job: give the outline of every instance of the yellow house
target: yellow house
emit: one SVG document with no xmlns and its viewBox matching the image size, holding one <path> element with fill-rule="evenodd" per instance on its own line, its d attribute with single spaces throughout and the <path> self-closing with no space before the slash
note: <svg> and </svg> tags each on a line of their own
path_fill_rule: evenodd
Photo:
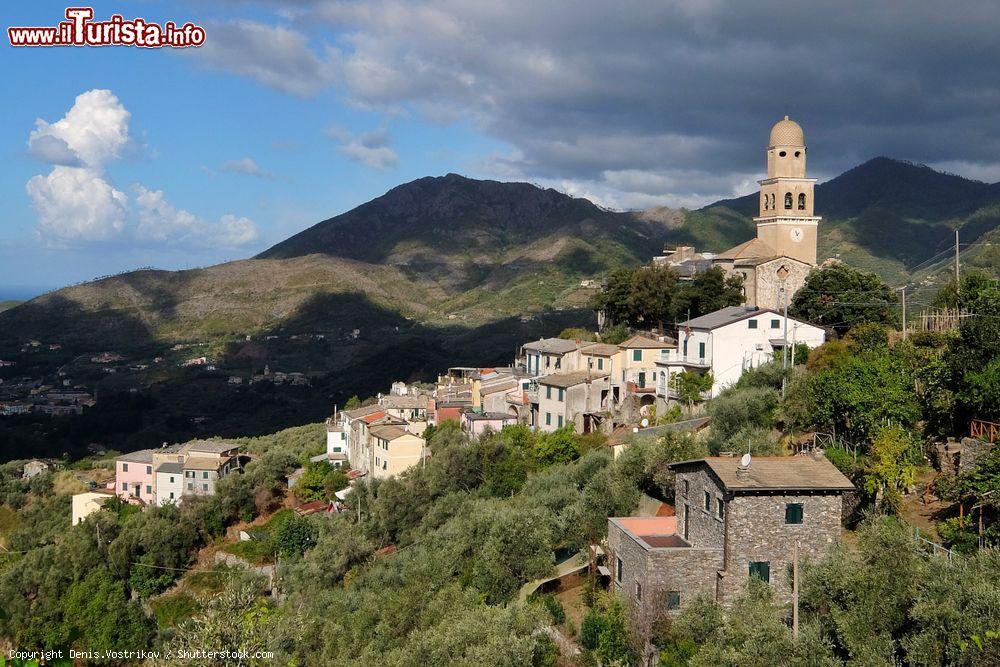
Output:
<svg viewBox="0 0 1000 667">
<path fill-rule="evenodd" d="M 398 475 L 410 467 L 420 462 L 426 451 L 425 440 L 421 437 L 397 425 L 374 425 L 369 428 L 373 452 L 373 460 L 374 464 L 373 477 L 382 478 Z"/>
<path fill-rule="evenodd" d="M 640 335 L 634 335 L 621 343 L 618 347 L 621 354 L 621 361 L 614 378 L 616 384 L 626 385 L 633 382 L 638 393 L 655 392 L 656 382 L 656 361 L 666 354 L 667 350 L 676 349 L 676 343 L 672 341 L 660 341 Z"/>
</svg>

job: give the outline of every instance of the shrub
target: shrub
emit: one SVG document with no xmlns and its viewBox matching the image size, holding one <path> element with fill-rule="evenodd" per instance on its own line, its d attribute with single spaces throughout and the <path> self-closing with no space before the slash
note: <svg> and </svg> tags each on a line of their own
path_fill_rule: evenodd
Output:
<svg viewBox="0 0 1000 667">
<path fill-rule="evenodd" d="M 544 595 L 541 599 L 543 605 L 548 612 L 554 623 L 558 624 L 562 624 L 566 618 L 564 608 L 560 601 L 552 595 Z"/>
</svg>

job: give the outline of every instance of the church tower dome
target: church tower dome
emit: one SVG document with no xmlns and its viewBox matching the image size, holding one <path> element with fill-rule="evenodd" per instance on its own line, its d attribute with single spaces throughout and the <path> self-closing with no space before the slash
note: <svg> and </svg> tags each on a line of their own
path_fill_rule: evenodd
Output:
<svg viewBox="0 0 1000 667">
<path fill-rule="evenodd" d="M 780 146 L 791 147 L 804 147 L 804 134 L 800 125 L 785 115 L 783 119 L 777 122 L 772 128 L 770 134 L 769 149 Z"/>
</svg>

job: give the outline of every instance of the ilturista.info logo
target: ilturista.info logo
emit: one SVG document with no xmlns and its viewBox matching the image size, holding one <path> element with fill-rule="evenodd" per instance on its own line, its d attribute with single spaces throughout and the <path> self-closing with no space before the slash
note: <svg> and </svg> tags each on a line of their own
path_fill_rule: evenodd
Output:
<svg viewBox="0 0 1000 667">
<path fill-rule="evenodd" d="M 10 45 L 17 47 L 95 46 L 132 46 L 146 48 L 184 48 L 201 46 L 206 41 L 206 30 L 202 27 L 190 22 L 179 25 L 173 21 L 167 21 L 163 25 L 140 18 L 126 19 L 121 15 L 115 14 L 105 21 L 94 21 L 94 10 L 89 7 L 70 7 L 65 10 L 65 20 L 54 26 L 12 26 L 7 29 Z"/>
</svg>

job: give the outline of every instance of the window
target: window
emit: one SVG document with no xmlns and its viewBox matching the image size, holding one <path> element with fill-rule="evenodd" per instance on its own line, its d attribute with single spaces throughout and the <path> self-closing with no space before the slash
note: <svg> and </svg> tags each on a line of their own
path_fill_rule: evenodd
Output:
<svg viewBox="0 0 1000 667">
<path fill-rule="evenodd" d="M 785 515 L 785 524 L 803 524 L 803 503 L 790 503 L 786 504 Z"/>
<path fill-rule="evenodd" d="M 560 415 L 557 418 L 557 426 L 558 428 L 562 428 L 563 424 L 563 417 L 564 416 Z"/>
<path fill-rule="evenodd" d="M 616 582 L 621 583 L 623 576 L 623 563 L 620 558 L 616 558 Z"/>
<path fill-rule="evenodd" d="M 795 157 L 800 157 L 801 155 L 801 151 L 795 151 L 794 154 Z"/>
<path fill-rule="evenodd" d="M 152 474 L 152 466 L 146 466 L 146 474 Z"/>
<path fill-rule="evenodd" d="M 209 486 L 207 483 L 203 483 L 202 486 L 203 491 L 207 491 L 209 490 Z"/>
<path fill-rule="evenodd" d="M 724 518 L 724 502 L 722 498 L 717 498 L 717 518 L 722 519 Z"/>
<path fill-rule="evenodd" d="M 666 597 L 666 610 L 674 610 L 679 609 L 680 605 L 680 591 L 668 591 Z"/>
<path fill-rule="evenodd" d="M 561 358 L 557 358 L 555 361 L 555 367 L 556 369 L 560 369 L 561 367 Z"/>
<path fill-rule="evenodd" d="M 770 196 L 770 208 L 775 210 L 776 206 L 775 199 L 775 195 L 772 193 Z"/>
<path fill-rule="evenodd" d="M 783 150 L 779 152 L 779 156 L 782 157 L 786 157 L 787 153 Z"/>
<path fill-rule="evenodd" d="M 780 327 L 780 320 L 778 319 L 774 319 L 770 320 L 770 328 L 773 329 L 779 329 Z"/>
<path fill-rule="evenodd" d="M 546 386 L 546 399 L 551 399 L 552 397 L 552 387 L 550 386 Z"/>
<path fill-rule="evenodd" d="M 704 359 L 705 357 L 705 353 L 706 349 L 705 342 L 699 342 L 699 358 Z"/>
<path fill-rule="evenodd" d="M 786 191 L 784 199 L 784 209 L 792 209 L 792 194 Z"/>
<path fill-rule="evenodd" d="M 642 361 L 642 350 L 636 349 L 638 350 L 633 350 L 632 357 L 633 357 L 633 361 Z"/>
<path fill-rule="evenodd" d="M 642 599 L 642 588 L 641 583 L 637 582 L 636 582 L 636 599 L 639 601 L 643 600 Z"/>
<path fill-rule="evenodd" d="M 603 370 L 603 360 L 602 358 L 598 358 L 597 362 L 597 366 L 598 370 Z"/>
<path fill-rule="evenodd" d="M 767 194 L 763 194 L 763 207 L 765 211 L 769 209 L 769 199 Z"/>
<path fill-rule="evenodd" d="M 338 453 L 342 452 L 342 448 L 338 446 L 337 446 L 333 448 L 334 453 Z"/>
<path fill-rule="evenodd" d="M 645 381 L 646 375 L 643 371 L 638 374 L 638 387 L 641 388 L 645 388 Z"/>
<path fill-rule="evenodd" d="M 189 483 L 191 482 L 187 483 L 187 489 L 189 490 L 193 490 L 194 486 L 193 483 Z"/>
<path fill-rule="evenodd" d="M 174 477 L 172 476 L 169 477 L 169 481 L 172 485 L 174 482 Z"/>
<path fill-rule="evenodd" d="M 124 472 L 128 472 L 128 463 L 123 463 L 122 466 L 122 471 Z"/>
<path fill-rule="evenodd" d="M 202 475 L 204 480 L 209 478 L 209 474 L 208 471 L 203 471 Z"/>
<path fill-rule="evenodd" d="M 128 486 L 127 482 L 123 482 L 122 485 L 122 491 L 128 492 Z"/>
<path fill-rule="evenodd" d="M 704 491 L 704 509 L 707 511 L 711 511 L 711 495 L 708 491 Z"/>
<path fill-rule="evenodd" d="M 170 492 L 169 497 L 170 501 L 171 500 L 175 499 L 175 496 L 173 492 Z"/>
<path fill-rule="evenodd" d="M 688 353 L 688 340 L 686 337 L 683 342 L 682 349 L 683 349 L 682 354 L 686 357 Z"/>
<path fill-rule="evenodd" d="M 551 413 L 546 412 L 545 417 L 545 421 L 546 425 L 551 425 Z"/>
<path fill-rule="evenodd" d="M 152 494 L 152 486 L 150 485 L 146 485 L 146 493 L 148 494 Z"/>
<path fill-rule="evenodd" d="M 682 493 L 684 497 L 687 497 L 689 492 L 689 480 L 683 480 L 682 485 Z"/>
<path fill-rule="evenodd" d="M 806 199 L 805 194 L 801 193 L 798 196 L 798 210 L 806 210 Z"/>
<path fill-rule="evenodd" d="M 564 400 L 564 391 L 566 391 L 562 388 L 558 388 L 558 398 L 557 400 L 561 402 Z"/>
<path fill-rule="evenodd" d="M 769 562 L 765 561 L 760 562 L 749 562 L 749 574 L 751 577 L 755 577 L 764 582 L 769 582 Z"/>
<path fill-rule="evenodd" d="M 752 319 L 748 320 L 748 329 L 756 329 L 758 328 L 758 324 L 756 320 L 755 319 Z"/>
</svg>

